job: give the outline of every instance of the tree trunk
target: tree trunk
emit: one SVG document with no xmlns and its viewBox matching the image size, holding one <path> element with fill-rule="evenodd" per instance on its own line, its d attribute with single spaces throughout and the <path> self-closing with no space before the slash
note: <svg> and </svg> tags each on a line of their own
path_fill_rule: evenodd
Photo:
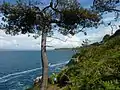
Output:
<svg viewBox="0 0 120 90">
<path fill-rule="evenodd" d="M 43 30 L 42 32 L 41 45 L 41 54 L 42 68 L 42 80 L 40 90 L 46 90 L 47 89 L 48 77 L 48 62 L 46 50 L 46 40 L 47 34 L 46 30 Z"/>
</svg>

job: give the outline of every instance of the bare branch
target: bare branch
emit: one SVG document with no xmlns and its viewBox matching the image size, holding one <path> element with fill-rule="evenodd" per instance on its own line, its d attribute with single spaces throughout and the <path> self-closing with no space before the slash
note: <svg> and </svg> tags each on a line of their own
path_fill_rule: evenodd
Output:
<svg viewBox="0 0 120 90">
<path fill-rule="evenodd" d="M 55 8 L 58 6 L 58 0 L 57 0 L 57 4 L 56 4 L 54 8 L 53 6 L 53 0 L 51 0 L 49 5 L 45 7 L 42 11 L 43 13 L 46 9 L 50 8 L 54 11 L 59 13 L 63 13 L 62 12 Z"/>
<path fill-rule="evenodd" d="M 52 10 L 59 13 L 63 13 L 57 9 L 53 7 L 51 7 Z"/>
<path fill-rule="evenodd" d="M 49 6 L 51 5 L 47 6 L 41 11 L 43 12 L 47 9 L 51 7 Z"/>
<path fill-rule="evenodd" d="M 120 12 L 120 10 L 114 8 L 110 9 L 108 7 L 107 11 L 113 11 Z"/>
<path fill-rule="evenodd" d="M 42 11 L 43 12 L 47 9 L 51 7 L 53 7 L 53 0 L 51 0 L 49 5 L 45 7 Z"/>
<path fill-rule="evenodd" d="M 56 4 L 57 3 L 54 7 L 55 9 L 58 5 L 58 0 L 56 0 Z"/>
</svg>

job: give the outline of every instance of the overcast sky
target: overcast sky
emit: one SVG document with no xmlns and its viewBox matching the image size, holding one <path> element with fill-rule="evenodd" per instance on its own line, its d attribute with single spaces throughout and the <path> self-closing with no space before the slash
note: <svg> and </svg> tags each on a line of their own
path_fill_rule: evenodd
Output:
<svg viewBox="0 0 120 90">
<path fill-rule="evenodd" d="M 105 27 L 104 25 L 100 25 L 98 29 L 92 28 L 87 29 L 86 28 L 87 36 L 83 35 L 85 34 L 81 32 L 82 33 L 77 34 L 74 36 L 69 36 L 71 35 L 65 36 L 64 36 L 60 34 L 57 32 L 55 32 L 53 37 L 56 37 L 61 39 L 64 41 L 58 40 L 60 39 L 47 38 L 47 44 L 48 46 L 52 46 L 53 47 L 49 47 L 46 49 L 60 48 L 67 47 L 65 48 L 71 47 L 75 47 L 80 46 L 83 40 L 88 39 L 92 42 L 91 43 L 98 41 L 101 41 L 103 37 L 106 34 L 110 34 L 111 32 L 111 28 L 109 27 Z M 25 35 L 20 35 L 16 36 L 6 35 L 3 30 L 0 30 L 0 49 L 21 50 L 40 50 L 40 47 L 41 37 L 40 37 L 36 39 L 34 39 L 32 33 L 29 38 L 27 34 Z M 109 15 L 105 15 L 104 18 L 105 21 L 108 22 L 112 21 L 112 24 L 118 25 L 119 21 L 114 21 L 113 22 L 114 18 L 113 14 L 107 14 Z M 82 5 L 86 7 L 88 7 L 92 4 L 92 0 L 80 0 L 81 4 Z M 5 0 L 13 3 L 14 3 L 15 0 Z M 40 0 L 46 3 L 50 0 Z M 114 33 L 118 28 L 114 27 Z"/>
</svg>

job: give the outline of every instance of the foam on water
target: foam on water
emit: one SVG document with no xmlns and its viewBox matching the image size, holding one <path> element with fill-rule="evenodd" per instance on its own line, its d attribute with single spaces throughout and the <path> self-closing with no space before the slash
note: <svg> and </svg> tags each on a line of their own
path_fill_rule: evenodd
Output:
<svg viewBox="0 0 120 90">
<path fill-rule="evenodd" d="M 3 83 L 18 77 L 23 76 L 21 75 L 25 74 L 37 71 L 38 70 L 43 69 L 41 68 L 34 68 L 36 69 L 26 70 L 27 71 L 18 72 L 6 75 L 2 77 L 0 77 L 0 83 Z M 63 63 L 53 64 L 49 64 L 49 68 L 63 65 L 67 64 L 69 61 L 67 61 Z"/>
<path fill-rule="evenodd" d="M 10 77 L 7 79 L 1 79 L 0 83 L 4 83 L 12 79 L 14 79 L 23 75 L 16 75 L 18 76 Z"/>
<path fill-rule="evenodd" d="M 68 63 L 70 61 L 65 61 L 67 62 L 55 64 L 51 65 L 48 66 L 50 67 L 54 67 L 64 65 Z"/>
<path fill-rule="evenodd" d="M 7 81 L 12 79 L 16 77 L 19 77 L 20 75 L 22 75 L 22 74 L 26 74 L 26 73 L 34 72 L 34 71 L 40 70 L 41 68 L 31 69 L 31 70 L 26 70 L 27 71 L 17 72 L 18 73 L 8 74 L 9 75 L 3 76 L 3 77 L 0 77 L 0 83 L 2 83 L 2 82 L 7 82 Z M 11 77 L 12 77 L 12 78 Z M 11 78 L 11 79 L 10 78 Z"/>
</svg>

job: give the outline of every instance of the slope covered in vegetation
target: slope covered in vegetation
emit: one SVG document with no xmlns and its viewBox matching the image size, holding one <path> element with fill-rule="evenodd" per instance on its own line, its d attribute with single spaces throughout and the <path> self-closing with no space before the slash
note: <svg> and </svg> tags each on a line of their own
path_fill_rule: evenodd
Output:
<svg viewBox="0 0 120 90">
<path fill-rule="evenodd" d="M 84 47 L 80 48 L 76 54 L 74 55 L 70 61 L 66 66 L 61 72 L 54 76 L 51 75 L 50 79 L 49 77 L 49 83 L 48 90 L 120 90 L 120 30 L 117 30 L 115 34 L 111 36 L 107 35 L 104 36 L 103 40 L 99 43 L 94 43 L 86 47 Z M 39 90 L 39 84 L 35 84 L 31 89 L 27 89 L 30 90 Z M 58 81 L 54 82 L 54 78 L 58 78 L 56 80 Z"/>
<path fill-rule="evenodd" d="M 98 45 L 94 44 L 90 45 L 87 47 L 80 48 L 80 49 L 73 57 L 67 66 L 58 74 L 57 78 L 57 82 L 58 86 L 64 88 L 63 90 L 105 90 L 120 90 L 120 30 L 117 30 L 115 34 L 109 37 L 108 35 L 104 37 L 102 43 Z"/>
</svg>

